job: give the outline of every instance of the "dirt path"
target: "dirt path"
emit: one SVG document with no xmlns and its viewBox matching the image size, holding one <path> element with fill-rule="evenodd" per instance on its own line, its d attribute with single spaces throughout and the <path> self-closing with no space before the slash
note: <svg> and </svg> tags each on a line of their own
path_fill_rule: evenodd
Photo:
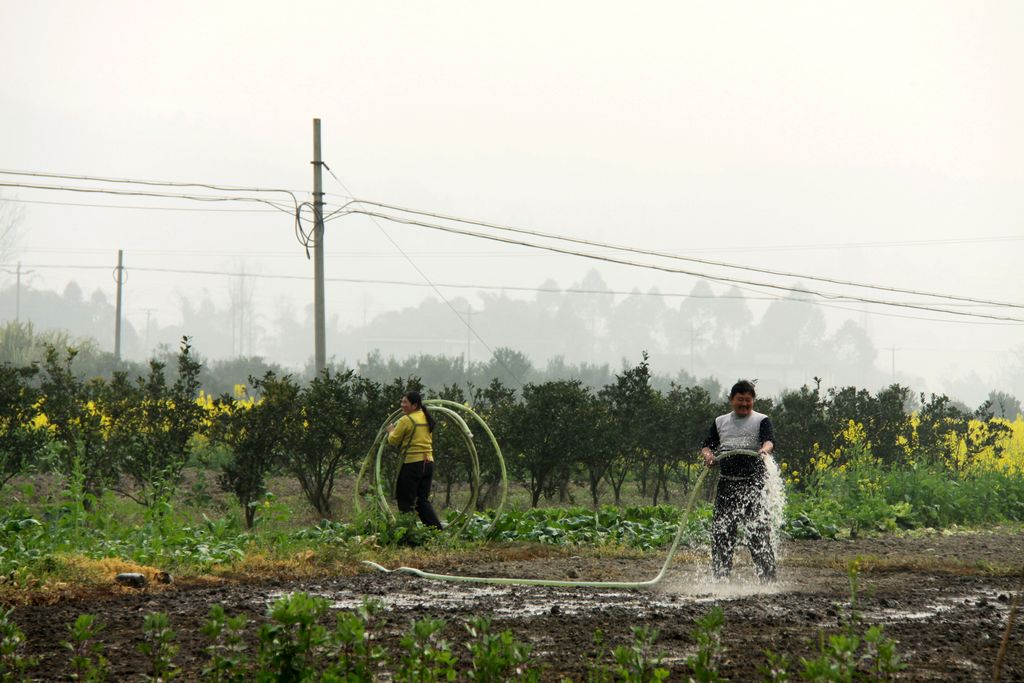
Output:
<svg viewBox="0 0 1024 683">
<path fill-rule="evenodd" d="M 1024 567 L 1024 532 L 997 532 L 966 535 L 784 543 L 780 582 L 767 590 L 741 581 L 750 574 L 749 557 L 741 550 L 735 580 L 713 586 L 704 581 L 705 569 L 684 559 L 675 565 L 664 585 L 655 590 L 630 591 L 441 583 L 407 576 L 370 573 L 303 584 L 196 586 L 126 593 L 121 588 L 88 601 L 17 608 L 13 616 L 42 662 L 34 675 L 39 680 L 66 680 L 65 625 L 82 612 L 96 613 L 107 626 L 103 638 L 115 672 L 112 680 L 139 680 L 145 664 L 137 651 L 144 614 L 155 611 L 168 612 L 181 649 L 175 661 L 184 671 L 184 680 L 194 680 L 205 659 L 205 640 L 199 631 L 212 604 L 221 603 L 229 614 L 246 613 L 254 625 L 263 620 L 267 605 L 285 592 L 305 591 L 325 596 L 338 608 L 349 608 L 372 596 L 388 605 L 376 632 L 393 649 L 412 620 L 434 615 L 449 622 L 445 635 L 461 654 L 465 634 L 460 622 L 474 615 L 492 615 L 497 628 L 507 628 L 533 646 L 535 656 L 546 665 L 544 680 L 583 679 L 592 653 L 594 630 L 602 629 L 610 646 L 629 643 L 631 626 L 644 625 L 660 629 L 658 647 L 672 671 L 671 680 L 681 680 L 686 657 L 694 652 L 693 623 L 716 604 L 724 609 L 726 654 L 719 670 L 733 681 L 757 680 L 764 649 L 786 653 L 794 659 L 815 656 L 819 633 L 836 632 L 847 615 L 850 592 L 846 563 L 860 555 L 865 568 L 860 577 L 859 610 L 865 623 L 881 623 L 909 665 L 900 680 L 931 681 L 989 681 L 1018 582 L 1007 570 Z M 528 561 L 473 563 L 423 568 L 465 574 L 592 580 L 644 580 L 656 574 L 663 558 L 615 559 L 565 556 Z M 1006 652 L 1003 681 L 1024 681 L 1024 619 L 1019 615 Z"/>
</svg>

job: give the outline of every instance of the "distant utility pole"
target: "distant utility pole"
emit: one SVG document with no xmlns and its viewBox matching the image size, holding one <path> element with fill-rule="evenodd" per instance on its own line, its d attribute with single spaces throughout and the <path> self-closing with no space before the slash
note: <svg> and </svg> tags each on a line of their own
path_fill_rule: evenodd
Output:
<svg viewBox="0 0 1024 683">
<path fill-rule="evenodd" d="M 16 270 L 10 270 L 4 269 L 4 272 L 12 274 L 16 274 L 16 310 L 15 323 L 20 322 L 20 300 L 21 278 L 22 274 L 30 274 L 34 272 L 34 270 L 22 270 L 22 265 L 20 261 L 17 264 Z"/>
<path fill-rule="evenodd" d="M 467 315 L 466 322 L 467 334 L 466 367 L 467 372 L 469 372 L 471 365 L 471 334 L 472 330 L 471 325 L 472 307 L 468 305 L 466 315 Z"/>
<path fill-rule="evenodd" d="M 891 354 L 891 375 L 893 383 L 897 382 L 896 381 L 896 373 L 895 358 L 895 354 L 898 349 L 894 345 L 890 348 Z"/>
<path fill-rule="evenodd" d="M 16 277 L 16 322 L 20 322 L 20 300 L 21 278 L 23 273 L 27 274 L 31 274 L 34 270 L 23 271 L 21 262 L 17 262 Z"/>
<path fill-rule="evenodd" d="M 325 323 L 324 280 L 324 236 L 322 174 L 321 141 L 321 125 L 319 117 L 313 120 L 313 176 L 314 186 L 313 190 L 314 206 L 314 325 L 315 347 L 315 369 L 318 375 L 326 366 Z"/>
<path fill-rule="evenodd" d="M 121 360 L 121 329 L 122 307 L 123 273 L 123 250 L 119 249 L 116 270 L 116 301 L 115 324 L 115 335 L 114 354 L 116 362 Z"/>
<path fill-rule="evenodd" d="M 146 314 L 145 339 L 144 348 L 147 355 L 149 354 L 150 350 L 149 346 L 150 342 L 151 320 L 151 313 L 157 309 L 152 308 L 143 309 Z"/>
</svg>

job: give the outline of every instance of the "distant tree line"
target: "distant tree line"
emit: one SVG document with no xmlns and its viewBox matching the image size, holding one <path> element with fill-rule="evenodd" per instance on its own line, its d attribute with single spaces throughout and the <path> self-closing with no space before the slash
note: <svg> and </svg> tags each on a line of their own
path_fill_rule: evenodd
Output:
<svg viewBox="0 0 1024 683">
<path fill-rule="evenodd" d="M 716 377 L 725 382 L 739 376 L 761 377 L 763 388 L 777 394 L 817 374 L 827 386 L 855 385 L 878 388 L 898 379 L 879 368 L 878 351 L 864 327 L 852 319 L 829 331 L 822 312 L 796 284 L 791 294 L 762 304 L 735 287 L 717 292 L 705 281 L 697 281 L 688 292 L 612 292 L 596 270 L 563 288 L 552 280 L 542 282 L 532 299 L 514 298 L 505 293 L 476 292 L 474 300 L 456 297 L 446 303 L 433 298 L 412 301 L 404 310 L 360 317 L 358 321 L 330 316 L 326 322 L 327 346 L 340 372 L 347 367 L 377 379 L 398 376 L 393 366 L 415 364 L 428 386 L 455 383 L 480 386 L 495 378 L 511 385 L 550 379 L 582 379 L 587 386 L 600 389 L 640 349 L 648 349 L 660 372 L 652 381 L 664 392 L 673 382 L 687 386 L 697 383 L 714 390 L 698 377 Z M 179 307 L 181 323 L 163 324 L 155 316 L 142 327 L 124 320 L 121 343 L 125 359 L 172 358 L 178 339 L 187 334 L 204 354 L 203 384 L 219 391 L 221 378 L 244 383 L 248 374 L 262 375 L 261 365 L 278 373 L 284 366 L 307 381 L 315 374 L 311 366 L 312 311 L 283 306 L 277 311 L 255 311 L 252 281 L 242 276 L 230 279 L 226 306 L 216 305 L 207 295 L 198 301 L 182 299 Z M 13 319 L 18 298 L 22 321 L 31 320 L 37 330 L 65 329 L 81 352 L 76 366 L 87 358 L 86 339 L 99 338 L 107 343 L 88 342 L 95 350 L 112 348 L 114 308 L 102 290 L 87 295 L 72 281 L 61 294 L 24 287 L 0 289 L 0 313 Z M 1024 347 L 1009 358 L 998 388 L 1024 395 Z M 947 378 L 944 385 L 978 400 L 980 379 Z M 465 312 L 481 339 L 501 340 L 501 348 L 492 350 L 466 334 L 465 321 L 452 314 L 452 309 Z"/>
</svg>

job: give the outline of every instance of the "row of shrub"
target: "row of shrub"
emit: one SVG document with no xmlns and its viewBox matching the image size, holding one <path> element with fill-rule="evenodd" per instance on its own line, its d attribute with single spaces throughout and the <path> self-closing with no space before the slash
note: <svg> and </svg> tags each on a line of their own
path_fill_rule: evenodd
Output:
<svg viewBox="0 0 1024 683">
<path fill-rule="evenodd" d="M 326 371 L 305 384 L 273 373 L 250 379 L 254 392 L 210 397 L 199 386 L 199 365 L 186 338 L 182 343 L 173 372 L 154 360 L 147 375 L 131 378 L 124 372 L 83 382 L 70 368 L 76 351 L 48 348 L 43 365 L 0 365 L 0 485 L 23 473 L 81 471 L 84 490 L 96 496 L 109 489 L 149 507 L 179 492 L 186 466 L 216 467 L 219 486 L 238 500 L 247 526 L 253 526 L 271 474 L 292 476 L 317 516 L 335 518 L 335 483 L 358 469 L 382 423 L 406 389 L 423 389 L 416 377 L 398 378 L 385 385 L 345 372 Z M 483 388 L 447 386 L 426 394 L 468 404 L 485 418 L 501 444 L 511 479 L 527 492 L 532 507 L 544 500 L 573 501 L 581 489 L 595 508 L 611 493 L 615 505 L 623 502 L 626 486 L 654 504 L 687 493 L 701 466 L 696 454 L 713 417 L 729 410 L 725 397 L 711 397 L 704 388 L 674 386 L 666 393 L 653 388 L 646 356 L 638 365 L 624 370 L 597 392 L 576 381 L 556 380 L 513 389 L 495 381 Z M 877 473 L 924 469 L 942 479 L 963 482 L 991 472 L 1014 479 L 1024 472 L 1024 419 L 1013 422 L 994 417 L 988 404 L 969 412 L 943 396 L 924 398 L 912 412 L 910 389 L 895 384 L 874 394 L 852 387 L 828 389 L 804 387 L 775 399 L 759 399 L 758 408 L 772 416 L 778 437 L 777 452 L 792 491 L 814 496 L 842 485 L 829 474 L 848 467 L 871 468 Z M 446 503 L 471 477 L 472 465 L 456 430 L 443 420 L 435 434 L 439 490 Z M 481 510 L 492 504 L 501 472 L 488 439 L 479 438 L 484 488 L 477 502 Z M 919 497 L 904 501 L 916 508 L 920 524 L 942 523 L 943 515 L 929 513 Z"/>
</svg>

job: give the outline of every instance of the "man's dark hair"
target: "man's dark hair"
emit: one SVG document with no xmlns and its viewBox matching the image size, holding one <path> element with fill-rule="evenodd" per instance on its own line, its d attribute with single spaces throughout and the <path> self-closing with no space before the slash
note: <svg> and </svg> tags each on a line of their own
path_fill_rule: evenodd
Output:
<svg viewBox="0 0 1024 683">
<path fill-rule="evenodd" d="M 755 386 L 751 381 L 745 380 L 740 380 L 733 385 L 730 391 L 729 398 L 733 398 L 735 395 L 749 393 L 751 396 L 756 398 L 756 393 Z"/>
</svg>

